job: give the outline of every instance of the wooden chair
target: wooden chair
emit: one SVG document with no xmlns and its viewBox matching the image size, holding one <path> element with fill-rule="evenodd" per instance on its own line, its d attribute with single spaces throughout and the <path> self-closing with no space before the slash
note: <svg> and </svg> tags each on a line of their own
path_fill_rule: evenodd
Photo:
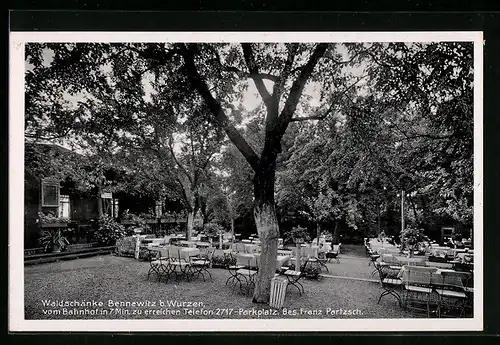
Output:
<svg viewBox="0 0 500 345">
<path fill-rule="evenodd" d="M 235 265 L 228 264 L 227 263 L 226 268 L 230 275 L 229 276 L 226 281 L 225 285 L 226 285 L 230 282 L 233 282 L 233 286 L 234 286 L 236 282 L 241 284 L 241 282 L 239 279 L 237 272 L 240 268 L 241 269 L 246 267 L 244 265 L 240 265 L 239 266 L 237 261 Z M 232 262 L 234 258 L 233 254 L 229 254 L 229 258 L 228 263 Z"/>
<path fill-rule="evenodd" d="M 212 260 L 215 248 L 208 248 L 205 253 L 200 255 L 199 257 L 194 258 L 190 258 L 190 264 L 192 267 L 193 272 L 193 276 L 198 276 L 196 277 L 202 276 L 205 282 L 205 273 L 209 275 L 209 276 L 212 281 L 212 277 L 208 268 L 211 267 Z"/>
<path fill-rule="evenodd" d="M 432 284 L 432 276 L 436 271 L 437 269 L 433 267 L 411 266 L 403 266 L 403 301 L 404 307 L 416 310 L 423 310 L 427 312 L 427 316 L 430 317 L 431 295 L 433 291 Z M 420 308 L 419 305 L 425 305 L 425 308 Z"/>
<path fill-rule="evenodd" d="M 170 267 L 171 265 L 173 273 L 178 281 L 179 276 L 185 278 L 188 282 L 193 274 L 192 267 L 190 262 L 181 257 L 181 247 L 173 246 L 169 247 Z"/>
<path fill-rule="evenodd" d="M 338 257 L 340 253 L 340 244 L 338 245 L 334 245 L 331 251 L 327 252 L 326 255 L 327 262 L 329 262 L 333 259 L 335 259 L 337 263 L 340 263 L 339 257 Z"/>
<path fill-rule="evenodd" d="M 157 277 L 157 281 L 160 281 L 165 276 L 167 283 L 172 273 L 172 268 L 170 264 L 170 259 L 168 255 L 168 250 L 160 250 L 156 256 L 156 257 L 151 256 L 150 263 L 150 268 L 148 272 L 147 279 L 149 280 L 150 275 L 155 274 Z"/>
<path fill-rule="evenodd" d="M 459 311 L 459 317 L 463 316 L 465 311 L 468 298 L 464 285 L 464 281 L 469 281 L 471 274 L 464 272 L 460 272 L 442 271 L 440 274 L 442 280 L 434 287 L 439 297 L 437 311 L 438 317 L 442 317 L 444 315 L 443 310 L 448 311 Z"/>
<path fill-rule="evenodd" d="M 390 295 L 396 298 L 401 308 L 402 306 L 402 302 L 400 292 L 402 285 L 402 280 L 397 277 L 397 272 L 392 272 L 385 269 L 385 267 L 378 262 L 374 262 L 375 269 L 378 274 L 381 286 L 384 291 L 381 294 L 377 302 L 378 305 L 382 298 L 387 295 Z"/>
</svg>

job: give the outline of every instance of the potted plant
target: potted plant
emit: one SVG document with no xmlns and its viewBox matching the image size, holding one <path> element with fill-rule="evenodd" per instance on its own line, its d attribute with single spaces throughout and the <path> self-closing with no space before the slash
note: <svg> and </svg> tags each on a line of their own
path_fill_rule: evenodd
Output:
<svg viewBox="0 0 500 345">
<path fill-rule="evenodd" d="M 299 226 L 293 228 L 285 234 L 284 238 L 284 242 L 288 244 L 292 243 L 297 244 L 305 243 L 306 242 L 310 241 L 310 237 L 308 233 L 307 229 Z"/>
<path fill-rule="evenodd" d="M 423 233 L 423 229 L 412 227 L 411 226 L 406 228 L 402 232 L 400 236 L 402 246 L 401 248 L 402 250 L 407 249 L 409 252 L 409 256 L 412 257 L 415 250 L 418 250 L 420 243 L 424 241 L 425 237 Z"/>
<path fill-rule="evenodd" d="M 63 234 L 61 228 L 56 229 L 50 229 L 42 230 L 41 235 L 39 239 L 39 243 L 44 247 L 45 252 L 60 252 L 65 250 L 69 244 L 68 240 Z"/>
</svg>

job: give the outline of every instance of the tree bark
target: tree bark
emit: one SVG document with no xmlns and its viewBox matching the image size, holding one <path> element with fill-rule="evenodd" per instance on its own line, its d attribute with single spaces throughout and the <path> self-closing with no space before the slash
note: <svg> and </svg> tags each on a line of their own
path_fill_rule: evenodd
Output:
<svg viewBox="0 0 500 345">
<path fill-rule="evenodd" d="M 254 303 L 268 303 L 270 298 L 270 293 L 271 279 L 275 275 L 279 233 L 279 229 L 274 202 L 275 163 L 275 156 L 271 154 L 270 157 L 263 156 L 260 169 L 256 173 L 254 179 L 254 195 L 255 199 L 254 208 L 254 214 L 255 222 L 261 244 L 261 252 L 259 266 L 259 270 L 256 279 L 253 300 Z"/>
<path fill-rule="evenodd" d="M 232 238 L 232 242 L 233 244 L 235 240 L 234 223 L 234 218 L 231 214 L 230 219 L 231 232 Z"/>
<path fill-rule="evenodd" d="M 317 223 L 317 246 L 319 246 L 320 238 L 320 225 L 318 221 Z"/>
<path fill-rule="evenodd" d="M 188 241 L 190 241 L 192 237 L 192 233 L 194 222 L 194 212 L 195 211 L 191 210 L 189 211 L 188 212 L 187 222 L 186 237 Z"/>
<path fill-rule="evenodd" d="M 334 229 L 332 235 L 332 244 L 338 243 L 337 242 L 338 222 L 340 221 L 336 220 L 335 219 L 335 224 Z"/>
</svg>

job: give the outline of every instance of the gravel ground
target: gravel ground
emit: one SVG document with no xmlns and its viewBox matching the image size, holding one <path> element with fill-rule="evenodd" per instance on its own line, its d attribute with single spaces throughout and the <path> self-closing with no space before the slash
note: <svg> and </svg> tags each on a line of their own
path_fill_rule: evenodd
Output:
<svg viewBox="0 0 500 345">
<path fill-rule="evenodd" d="M 271 315 L 269 306 L 253 304 L 251 298 L 224 284 L 229 274 L 225 270 L 216 268 L 210 269 L 213 279 L 205 282 L 200 278 L 190 282 L 182 281 L 157 282 L 153 279 L 147 280 L 149 263 L 127 258 L 108 255 L 25 267 L 25 319 L 119 319 L 176 318 L 180 319 L 193 318 L 410 318 L 411 314 L 400 309 L 395 299 L 389 296 L 377 304 L 381 289 L 376 282 L 359 280 L 323 277 L 318 280 L 301 280 L 306 293 L 301 296 L 292 285 L 288 289 L 283 310 L 277 311 L 277 315 Z M 369 275 L 373 268 L 369 266 L 367 258 L 351 254 L 347 251 L 340 256 L 340 264 L 329 262 L 327 275 L 366 279 L 375 279 Z M 50 301 L 62 302 L 82 301 L 91 304 L 87 306 L 43 306 Z M 167 306 L 169 302 L 185 302 L 184 306 Z M 129 305 L 135 301 L 144 305 Z"/>
</svg>

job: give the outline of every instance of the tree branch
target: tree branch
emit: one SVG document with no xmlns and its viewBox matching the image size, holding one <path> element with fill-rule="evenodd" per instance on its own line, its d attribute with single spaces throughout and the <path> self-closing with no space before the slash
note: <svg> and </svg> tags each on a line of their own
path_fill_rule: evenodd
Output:
<svg viewBox="0 0 500 345">
<path fill-rule="evenodd" d="M 291 72 L 291 69 L 294 61 L 297 48 L 297 44 L 290 44 L 288 47 L 288 52 L 284 67 L 280 75 L 279 81 L 275 83 L 273 87 L 273 94 L 278 101 L 280 99 L 286 79 L 287 79 Z"/>
<path fill-rule="evenodd" d="M 352 84 L 346 88 L 339 94 L 335 96 L 333 100 L 332 100 L 329 108 L 323 114 L 306 117 L 293 118 L 289 121 L 291 122 L 295 122 L 311 120 L 321 120 L 326 118 L 333 110 L 334 106 L 335 106 L 337 101 L 338 101 L 351 89 L 358 83 L 363 79 L 367 77 L 367 75 L 360 77 Z"/>
<path fill-rule="evenodd" d="M 270 94 L 265 85 L 262 78 L 258 77 L 260 75 L 252 48 L 250 43 L 243 43 L 241 44 L 243 51 L 244 58 L 250 73 L 250 75 L 253 80 L 260 95 L 267 109 L 266 126 L 272 127 L 278 115 L 278 102 L 275 96 Z"/>
<path fill-rule="evenodd" d="M 173 149 L 172 143 L 170 138 L 168 141 L 168 145 L 170 153 L 175 163 L 179 169 L 186 177 L 189 181 L 191 184 L 192 182 L 192 181 L 191 177 L 183 165 L 182 166 L 178 160 Z"/>
<path fill-rule="evenodd" d="M 295 111 L 304 88 L 315 67 L 319 60 L 324 54 L 328 46 L 326 43 L 320 43 L 315 48 L 307 63 L 303 67 L 298 77 L 293 83 L 289 94 L 287 98 L 283 109 L 276 122 L 275 134 L 280 138 L 284 134 Z"/>
<path fill-rule="evenodd" d="M 250 145 L 246 141 L 236 128 L 232 124 L 219 103 L 211 94 L 206 83 L 202 78 L 198 71 L 194 62 L 193 52 L 183 44 L 179 44 L 178 48 L 181 52 L 183 58 L 190 82 L 200 94 L 214 116 L 216 124 L 225 131 L 229 138 L 242 154 L 255 171 L 258 167 L 259 158 Z"/>
</svg>

